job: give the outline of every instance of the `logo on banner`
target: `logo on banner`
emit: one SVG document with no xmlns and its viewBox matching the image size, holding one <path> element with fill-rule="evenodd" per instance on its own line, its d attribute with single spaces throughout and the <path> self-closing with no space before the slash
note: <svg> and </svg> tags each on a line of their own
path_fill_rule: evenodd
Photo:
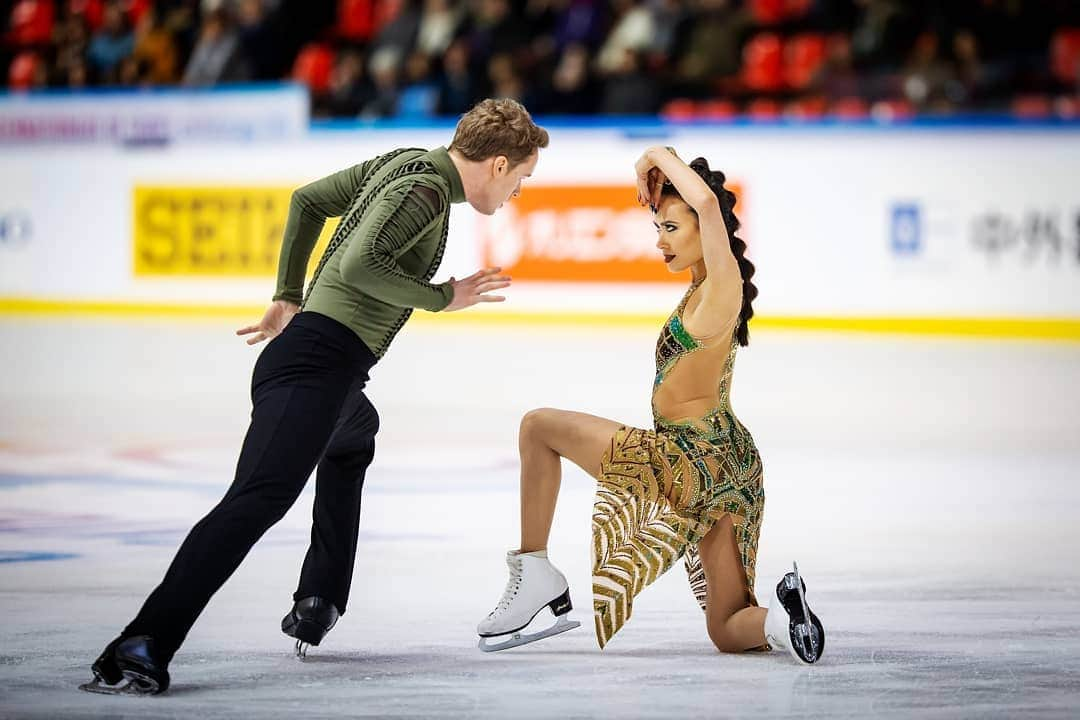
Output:
<svg viewBox="0 0 1080 720">
<path fill-rule="evenodd" d="M 137 276 L 276 276 L 283 231 L 287 220 L 292 188 L 258 187 L 197 187 L 137 186 L 134 191 L 133 216 L 133 249 L 134 271 Z M 311 257 L 312 267 L 319 261 L 338 219 L 328 219 Z"/>
<path fill-rule="evenodd" d="M 528 186 L 520 196 L 494 215 L 478 220 L 478 240 L 485 264 L 500 266 L 517 280 L 595 282 L 685 282 L 685 278 L 668 272 L 656 247 L 657 236 L 650 211 L 637 205 L 634 187 L 627 185 L 599 186 L 560 186 Z M 738 197 L 740 189 L 731 187 Z"/>
<path fill-rule="evenodd" d="M 31 238 L 32 230 L 30 215 L 26 212 L 19 210 L 0 211 L 0 248 L 9 249 L 18 249 L 28 244 Z"/>
<path fill-rule="evenodd" d="M 891 213 L 890 240 L 890 246 L 894 255 L 902 257 L 911 257 L 919 254 L 923 248 L 923 232 L 920 205 L 913 203 L 898 203 L 893 205 Z"/>
<path fill-rule="evenodd" d="M 1027 265 L 1038 263 L 1055 266 L 1080 264 L 1080 209 L 1070 216 L 1057 211 L 1030 210 L 1021 214 L 1014 215 L 999 211 L 984 212 L 975 217 L 971 224 L 971 243 L 975 250 L 994 263 L 1012 260 Z"/>
</svg>

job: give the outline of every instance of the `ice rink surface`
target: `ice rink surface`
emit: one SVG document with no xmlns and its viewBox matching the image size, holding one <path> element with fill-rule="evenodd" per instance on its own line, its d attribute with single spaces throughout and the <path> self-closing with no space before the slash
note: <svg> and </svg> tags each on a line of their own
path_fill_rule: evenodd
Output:
<svg viewBox="0 0 1080 720">
<path fill-rule="evenodd" d="M 814 667 L 800 667 L 783 653 L 727 655 L 714 651 L 680 565 L 639 596 L 631 621 L 601 653 L 592 634 L 589 545 L 592 480 L 568 466 L 551 543 L 551 559 L 566 572 L 582 628 L 525 648 L 485 655 L 476 649 L 475 625 L 499 599 L 505 580 L 504 552 L 518 543 L 516 422 L 532 406 L 561 406 L 647 426 L 656 329 L 521 329 L 428 321 L 411 324 L 373 374 L 369 393 L 383 417 L 376 460 L 368 476 L 356 573 L 349 610 L 325 641 L 300 663 L 280 628 L 306 547 L 313 488 L 256 548 L 207 609 L 170 667 L 174 686 L 161 698 L 111 698 L 78 692 L 98 651 L 131 617 L 159 579 L 183 535 L 227 488 L 247 419 L 249 374 L 257 353 L 231 334 L 237 322 L 0 319 L 0 587 L 0 718 L 570 718 L 785 717 L 1068 718 L 1080 708 L 1080 344 L 757 332 L 736 366 L 734 406 L 763 453 L 767 499 L 758 563 L 758 595 L 764 599 L 793 559 L 799 562 L 828 635 L 825 657 Z"/>
</svg>

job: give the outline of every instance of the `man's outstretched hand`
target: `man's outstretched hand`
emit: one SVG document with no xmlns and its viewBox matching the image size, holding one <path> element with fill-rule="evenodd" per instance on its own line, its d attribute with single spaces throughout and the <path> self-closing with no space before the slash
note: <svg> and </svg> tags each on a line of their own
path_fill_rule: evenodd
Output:
<svg viewBox="0 0 1080 720">
<path fill-rule="evenodd" d="M 285 300 L 276 300 L 269 306 L 259 324 L 241 328 L 236 331 L 237 336 L 250 335 L 254 336 L 247 339 L 247 344 L 254 345 L 280 334 L 292 318 L 299 310 L 299 305 Z"/>
<path fill-rule="evenodd" d="M 465 279 L 460 280 L 450 279 L 454 293 L 453 298 L 448 306 L 444 307 L 444 312 L 459 310 L 466 308 L 481 302 L 503 302 L 506 298 L 500 295 L 487 294 L 508 287 L 511 283 L 510 277 L 501 275 L 501 268 L 495 267 L 480 270 Z"/>
</svg>

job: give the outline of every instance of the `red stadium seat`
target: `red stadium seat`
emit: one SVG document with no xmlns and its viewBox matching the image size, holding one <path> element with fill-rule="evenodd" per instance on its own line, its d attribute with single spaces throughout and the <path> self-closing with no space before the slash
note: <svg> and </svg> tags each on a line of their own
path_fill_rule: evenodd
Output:
<svg viewBox="0 0 1080 720">
<path fill-rule="evenodd" d="M 790 20 L 802 18 L 813 8 L 814 0 L 786 0 L 785 5 L 785 18 Z"/>
<path fill-rule="evenodd" d="M 782 110 L 780 105 L 777 101 L 759 98 L 748 103 L 745 109 L 745 114 L 749 117 L 756 120 L 765 120 L 776 119 L 780 117 Z"/>
<path fill-rule="evenodd" d="M 1019 95 L 1013 98 L 1011 105 L 1012 114 L 1016 117 L 1021 118 L 1048 118 L 1052 116 L 1053 112 L 1051 101 L 1049 97 L 1044 95 Z"/>
<path fill-rule="evenodd" d="M 702 102 L 698 107 L 697 114 L 700 117 L 712 120 L 726 120 L 734 118 L 738 115 L 738 108 L 733 102 L 725 100 L 710 100 Z"/>
<path fill-rule="evenodd" d="M 743 49 L 743 59 L 742 76 L 744 84 L 752 90 L 765 91 L 779 90 L 784 85 L 782 41 L 775 33 L 761 33 L 749 40 Z"/>
<path fill-rule="evenodd" d="M 335 53 L 329 46 L 316 43 L 312 43 L 305 46 L 298 55 L 294 64 L 292 74 L 293 79 L 306 84 L 312 93 L 322 93 L 328 88 L 335 59 Z"/>
<path fill-rule="evenodd" d="M 375 9 L 372 0 L 338 0 L 337 9 L 337 31 L 338 37 L 352 41 L 367 41 L 373 36 L 375 28 Z"/>
<path fill-rule="evenodd" d="M 404 8 L 405 4 L 405 0 L 380 0 L 375 3 L 374 16 L 374 32 L 376 33 L 384 26 L 398 17 Z"/>
<path fill-rule="evenodd" d="M 869 116 L 869 107 L 865 100 L 857 97 L 841 98 L 834 103 L 828 112 L 838 118 L 852 120 L 863 119 Z"/>
<path fill-rule="evenodd" d="M 785 0 L 751 0 L 748 4 L 750 12 L 756 23 L 763 25 L 770 25 L 778 23 L 785 19 L 787 13 L 787 9 Z"/>
<path fill-rule="evenodd" d="M 81 16 L 86 20 L 91 32 L 96 31 L 101 25 L 103 21 L 104 8 L 104 4 L 103 0 L 68 0 L 67 5 L 68 13 L 71 15 Z"/>
<path fill-rule="evenodd" d="M 36 53 L 29 51 L 24 51 L 16 56 L 9 67 L 8 78 L 8 87 L 12 90 L 25 90 L 34 86 L 36 76 L 40 66 L 41 62 Z"/>
<path fill-rule="evenodd" d="M 696 109 L 694 101 L 680 98 L 669 101 L 662 108 L 659 115 L 664 119 L 676 121 L 693 119 L 696 114 Z"/>
<path fill-rule="evenodd" d="M 1063 96 L 1055 99 L 1053 106 L 1055 115 L 1061 118 L 1068 119 L 1072 119 L 1080 117 L 1080 96 Z"/>
<path fill-rule="evenodd" d="M 898 120 L 913 117 L 915 114 L 914 106 L 908 101 L 900 99 L 884 100 L 875 102 L 872 106 L 870 112 L 873 117 L 878 120 L 887 121 Z"/>
<path fill-rule="evenodd" d="M 827 101 L 822 97 L 815 96 L 795 100 L 787 104 L 785 111 L 785 115 L 792 118 L 804 120 L 810 120 L 822 118 L 825 114 L 827 109 Z"/>
<path fill-rule="evenodd" d="M 129 21 L 133 27 L 137 25 L 147 11 L 151 9 L 154 3 L 153 0 L 128 0 L 126 9 Z"/>
<path fill-rule="evenodd" d="M 787 83 L 791 88 L 800 89 L 805 88 L 812 80 L 826 59 L 828 48 L 828 42 L 825 36 L 817 33 L 807 33 L 792 37 L 784 44 L 784 76 Z"/>
<path fill-rule="evenodd" d="M 51 41 L 54 23 L 55 9 L 53 0 L 19 0 L 12 9 L 9 23 L 10 31 L 7 36 L 8 41 L 16 46 L 23 47 L 34 45 L 46 44 Z"/>
<path fill-rule="evenodd" d="M 1051 40 L 1051 68 L 1054 75 L 1061 82 L 1067 84 L 1076 84 L 1080 67 L 1080 28 L 1061 28 L 1055 32 Z"/>
</svg>

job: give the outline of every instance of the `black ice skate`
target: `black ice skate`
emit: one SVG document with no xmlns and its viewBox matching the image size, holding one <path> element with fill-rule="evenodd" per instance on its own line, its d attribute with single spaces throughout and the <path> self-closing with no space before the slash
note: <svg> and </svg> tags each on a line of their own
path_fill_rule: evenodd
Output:
<svg viewBox="0 0 1080 720">
<path fill-rule="evenodd" d="M 163 693 L 169 688 L 170 679 L 166 663 L 162 662 L 153 638 L 148 636 L 135 636 L 127 638 L 118 638 L 111 642 L 91 667 L 95 677 L 92 681 L 79 686 L 84 691 L 102 694 L 121 695 L 150 695 Z"/>
<path fill-rule="evenodd" d="M 281 626 L 285 634 L 296 639 L 295 650 L 297 658 L 304 659 L 309 645 L 317 646 L 336 623 L 339 617 L 338 609 L 329 601 L 317 596 L 312 596 L 296 601 L 291 611 L 283 618 Z"/>
<path fill-rule="evenodd" d="M 823 627 L 819 619 L 809 608 L 805 600 L 806 586 L 799 574 L 797 564 L 794 564 L 793 572 L 787 573 L 777 585 L 775 596 L 771 599 L 765 622 L 765 632 L 767 640 L 774 646 L 786 648 L 796 660 L 808 664 L 816 662 L 822 655 L 825 644 L 825 635 Z"/>
</svg>

